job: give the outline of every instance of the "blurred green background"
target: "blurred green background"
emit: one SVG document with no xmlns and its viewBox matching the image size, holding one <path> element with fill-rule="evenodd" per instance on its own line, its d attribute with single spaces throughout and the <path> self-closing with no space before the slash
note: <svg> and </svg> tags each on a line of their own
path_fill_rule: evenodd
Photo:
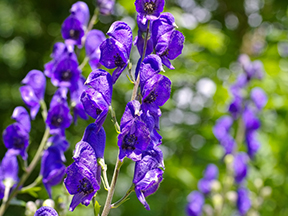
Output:
<svg viewBox="0 0 288 216">
<path fill-rule="evenodd" d="M 261 86 L 268 95 L 268 103 L 260 115 L 262 126 L 259 132 L 261 148 L 254 161 L 250 163 L 249 176 L 247 182 L 253 201 L 252 208 L 248 215 L 288 215 L 288 124 L 288 4 L 288 0 L 166 0 L 165 11 L 173 13 L 180 31 L 185 35 L 186 40 L 182 55 L 172 62 L 176 70 L 165 69 L 165 75 L 171 79 L 173 84 L 171 99 L 162 107 L 161 128 L 160 134 L 164 137 L 162 147 L 166 168 L 163 181 L 157 193 L 147 198 L 152 211 L 146 211 L 133 193 L 130 200 L 118 208 L 111 211 L 110 216 L 123 215 L 185 215 L 186 197 L 192 191 L 197 189 L 197 182 L 203 176 L 203 171 L 208 163 L 215 163 L 220 168 L 220 181 L 222 182 L 226 172 L 225 165 L 222 161 L 223 151 L 211 131 L 216 120 L 227 112 L 227 108 L 232 98 L 229 92 L 229 87 L 235 80 L 241 69 L 236 61 L 240 53 L 247 53 L 253 60 L 258 59 L 263 62 L 266 72 L 263 81 L 253 81 L 250 87 Z M 1 0 L 0 7 L 0 132 L 13 122 L 10 117 L 15 106 L 24 105 L 19 92 L 20 82 L 31 69 L 43 70 L 43 65 L 50 60 L 50 54 L 54 43 L 61 40 L 61 24 L 69 14 L 69 9 L 75 1 Z M 94 27 L 101 30 L 105 33 L 115 20 L 125 20 L 132 28 L 135 36 L 137 32 L 135 6 L 132 0 L 118 0 L 116 6 L 114 16 L 102 17 Z M 130 98 L 133 85 L 126 79 L 127 69 L 114 87 L 112 103 L 119 121 L 126 105 Z M 108 135 L 105 153 L 105 158 L 108 165 L 110 180 L 113 171 L 117 153 L 117 135 L 108 115 L 104 127 Z M 113 201 L 122 197 L 131 184 L 133 176 L 134 162 L 126 160 L 121 172 Z M 69 127 L 66 136 L 72 147 L 66 153 L 67 165 L 72 164 L 72 154 L 76 143 L 81 139 L 84 129 L 92 119 L 88 121 L 78 120 L 78 125 Z M 41 139 L 45 126 L 39 114 L 32 123 L 31 144 L 28 150 L 30 162 Z M 78 206 L 72 215 L 93 215 L 92 207 Z M 24 207 L 14 206 L 8 209 L 5 215 L 24 215 Z M 55 90 L 51 83 L 47 80 L 46 101 L 48 105 Z M 272 188 L 271 195 L 262 200 L 260 191 L 261 187 Z M 53 198 L 66 192 L 61 185 L 53 187 Z M 107 194 L 102 188 L 98 193 L 97 200 L 103 205 Z M 26 194 L 19 194 L 18 199 L 26 202 L 37 198 Z M 133 46 L 130 58 L 134 64 L 138 59 L 137 49 Z M 38 175 L 40 167 L 39 165 L 25 184 L 31 183 Z M 49 198 L 42 185 L 38 195 L 41 200 Z M 222 215 L 237 215 L 232 205 Z M 0 159 L 4 156 L 6 150 L 1 140 L 0 149 Z M 91 14 L 94 10 L 95 1 L 87 0 Z M 83 71 L 86 77 L 91 70 L 88 64 Z M 82 51 L 80 61 L 85 57 Z M 206 202 L 212 204 L 209 196 Z"/>
</svg>

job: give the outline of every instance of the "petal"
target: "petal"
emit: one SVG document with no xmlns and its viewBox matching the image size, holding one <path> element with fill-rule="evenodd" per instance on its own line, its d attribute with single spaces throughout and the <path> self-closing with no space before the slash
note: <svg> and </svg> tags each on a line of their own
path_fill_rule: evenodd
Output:
<svg viewBox="0 0 288 216">
<path fill-rule="evenodd" d="M 24 107 L 20 106 L 19 106 L 15 108 L 12 115 L 12 119 L 16 120 L 19 123 L 25 128 L 28 133 L 30 132 L 31 128 L 30 117 L 28 113 Z"/>
<path fill-rule="evenodd" d="M 80 21 L 80 22 L 83 26 L 87 26 L 89 21 L 90 15 L 89 9 L 86 3 L 82 1 L 77 1 L 79 2 L 74 3 L 71 8 L 70 11 L 71 15 Z"/>
<path fill-rule="evenodd" d="M 35 94 L 39 100 L 43 100 L 45 91 L 46 83 L 46 79 L 43 73 L 44 72 L 42 72 L 38 70 L 31 70 L 22 81 L 22 83 L 27 85 L 31 86 Z"/>
</svg>

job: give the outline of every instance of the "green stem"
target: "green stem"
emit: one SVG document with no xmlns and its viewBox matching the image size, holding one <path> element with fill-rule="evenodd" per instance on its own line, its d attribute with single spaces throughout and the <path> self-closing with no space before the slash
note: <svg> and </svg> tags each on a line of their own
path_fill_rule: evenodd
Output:
<svg viewBox="0 0 288 216">
<path fill-rule="evenodd" d="M 41 112 L 44 122 L 46 121 L 47 117 L 47 108 L 46 104 L 44 100 L 41 100 L 40 103 L 41 109 L 42 107 L 42 112 Z"/>
<path fill-rule="evenodd" d="M 19 192 L 20 193 L 24 193 L 28 190 L 36 186 L 40 183 L 41 183 L 41 182 L 43 178 L 42 174 L 41 176 L 40 174 L 35 180 L 34 182 L 27 186 L 22 188 Z"/>
<path fill-rule="evenodd" d="M 112 121 L 114 125 L 117 132 L 118 133 L 120 133 L 120 127 L 117 121 L 116 114 L 114 110 L 113 109 L 112 104 L 111 106 L 110 104 L 109 109 L 111 113 L 111 115 Z"/>
<path fill-rule="evenodd" d="M 45 131 L 42 139 L 38 149 L 32 161 L 28 167 L 27 170 L 28 171 L 24 173 L 17 185 L 10 195 L 6 203 L 3 202 L 0 208 L 0 216 L 2 216 L 7 208 L 11 200 L 16 196 L 19 191 L 19 188 L 21 188 L 36 166 L 41 157 L 46 143 L 50 133 L 49 127 L 47 127 Z"/>
<path fill-rule="evenodd" d="M 120 168 L 122 165 L 124 161 L 122 162 L 120 161 L 118 156 L 117 155 L 117 159 L 113 175 L 110 189 L 108 190 L 108 194 L 106 200 L 104 208 L 101 216 L 107 216 L 109 214 L 111 207 L 111 203 L 114 193 L 117 180 L 119 174 Z"/>
<path fill-rule="evenodd" d="M 98 12 L 99 14 L 98 8 L 95 8 L 94 13 L 90 21 L 87 29 L 85 33 L 86 36 L 88 32 L 92 30 L 93 26 L 97 23 Z"/>
<path fill-rule="evenodd" d="M 87 63 L 88 63 L 89 59 L 87 56 L 86 56 L 82 62 L 78 67 L 79 70 L 82 70 Z"/>
<path fill-rule="evenodd" d="M 128 198 L 130 194 L 134 191 L 135 187 L 135 185 L 133 184 L 122 198 L 116 202 L 111 205 L 111 208 L 116 208 L 120 206 L 122 204 L 128 200 L 127 198 Z"/>
<path fill-rule="evenodd" d="M 109 191 L 110 187 L 109 182 L 107 176 L 107 164 L 106 166 L 105 162 L 103 158 L 99 158 L 101 159 L 98 159 L 98 163 L 101 167 L 103 176 L 102 182 L 103 181 L 104 186 L 107 191 Z"/>
</svg>

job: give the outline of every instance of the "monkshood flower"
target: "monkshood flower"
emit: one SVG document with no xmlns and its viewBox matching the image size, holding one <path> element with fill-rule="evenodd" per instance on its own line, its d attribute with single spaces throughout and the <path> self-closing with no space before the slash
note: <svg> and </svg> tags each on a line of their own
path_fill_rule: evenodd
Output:
<svg viewBox="0 0 288 216">
<path fill-rule="evenodd" d="M 37 210 L 34 215 L 35 216 L 58 216 L 58 214 L 55 209 L 51 208 L 53 207 L 45 206 L 43 206 Z"/>
<path fill-rule="evenodd" d="M 85 33 L 83 24 L 75 16 L 71 15 L 64 20 L 64 21 L 61 28 L 61 33 L 64 40 L 67 45 L 77 45 L 81 47 L 82 43 L 82 39 Z"/>
<path fill-rule="evenodd" d="M 5 147 L 9 149 L 10 153 L 12 153 L 18 155 L 20 154 L 24 160 L 26 160 L 28 155 L 27 156 L 26 149 L 29 144 L 29 134 L 31 126 L 30 125 L 30 120 L 28 112 L 22 107 L 16 107 L 13 113 L 12 118 L 16 120 L 17 122 L 10 125 L 4 130 L 3 135 L 3 141 L 5 145 Z"/>
<path fill-rule="evenodd" d="M 134 100 L 129 102 L 126 106 L 123 116 L 122 115 L 120 126 L 121 132 L 118 136 L 118 144 L 120 151 L 119 155 L 119 159 L 122 161 L 125 156 L 126 156 L 134 161 L 137 161 L 141 159 L 142 153 L 148 146 L 151 140 L 149 131 L 145 123 L 141 120 L 140 104 L 138 100 Z"/>
<path fill-rule="evenodd" d="M 81 71 L 78 68 L 78 62 L 76 57 L 75 54 L 64 53 L 61 59 L 62 60 L 59 60 L 55 66 L 51 75 L 51 81 L 54 86 L 59 87 L 66 87 L 70 89 L 70 90 L 74 90 L 77 85 L 77 83 L 80 78 Z"/>
<path fill-rule="evenodd" d="M 67 141 L 65 136 L 61 135 L 60 135 L 56 134 L 58 135 L 52 136 L 47 140 L 47 146 L 52 146 L 52 145 L 57 147 L 59 152 L 60 152 L 61 156 L 61 159 L 64 163 L 66 160 L 64 153 L 69 148 L 69 144 L 68 141 Z"/>
<path fill-rule="evenodd" d="M 238 194 L 237 201 L 237 207 L 239 211 L 240 214 L 242 215 L 246 215 L 246 214 L 250 208 L 251 206 L 251 202 L 249 198 L 249 191 L 247 189 L 243 188 L 239 188 L 237 191 L 237 196 Z"/>
<path fill-rule="evenodd" d="M 242 117 L 245 127 L 246 131 L 257 130 L 260 126 L 260 122 L 256 115 L 250 107 L 246 107 L 242 115 Z"/>
<path fill-rule="evenodd" d="M 257 132 L 255 131 L 246 131 L 245 138 L 245 139 L 247 146 L 247 150 L 248 154 L 252 159 L 254 156 L 258 151 L 260 147 L 260 143 L 257 138 Z"/>
<path fill-rule="evenodd" d="M 31 70 L 22 81 L 22 83 L 26 85 L 19 88 L 19 89 L 23 100 L 30 110 L 31 118 L 34 119 L 38 112 L 40 107 L 40 101 L 44 99 L 44 96 L 46 84 L 46 80 L 44 75 L 41 71 L 37 70 Z"/>
<path fill-rule="evenodd" d="M 88 87 L 84 85 L 85 79 L 83 76 L 81 76 L 77 83 L 77 84 L 76 88 L 71 91 L 70 94 L 71 104 L 73 111 L 73 121 L 76 125 L 78 116 L 83 119 L 88 121 L 88 117 L 84 109 L 83 105 L 80 100 L 81 95 L 84 90 Z"/>
<path fill-rule="evenodd" d="M 204 172 L 204 177 L 198 181 L 198 188 L 202 193 L 207 194 L 211 192 L 212 181 L 218 178 L 218 170 L 217 166 L 213 164 L 209 164 L 206 168 Z"/>
<path fill-rule="evenodd" d="M 99 30 L 93 29 L 87 33 L 87 35 L 85 43 L 85 47 L 86 55 L 89 59 L 89 63 L 92 69 L 93 70 L 99 67 L 100 66 L 99 62 L 101 53 L 100 50 L 100 46 L 101 44 L 106 38 L 103 32 Z"/>
<path fill-rule="evenodd" d="M 246 153 L 242 152 L 239 152 L 234 158 L 234 162 L 233 162 L 235 181 L 239 184 L 244 180 L 247 175 L 247 171 L 248 167 L 247 162 L 248 164 L 248 157 Z"/>
<path fill-rule="evenodd" d="M 234 119 L 238 119 L 238 118 L 241 114 L 243 110 L 243 100 L 241 96 L 235 96 L 235 97 L 232 103 L 230 104 L 228 109 L 231 114 L 233 118 Z"/>
<path fill-rule="evenodd" d="M 61 146 L 53 145 L 48 148 L 48 149 L 44 151 L 42 158 L 41 165 L 41 169 L 40 173 L 43 177 L 43 183 L 47 191 L 50 198 L 52 197 L 52 194 L 51 187 L 56 185 L 60 183 L 65 175 L 65 171 L 66 167 L 63 163 L 63 149 L 61 149 Z"/>
<path fill-rule="evenodd" d="M 82 25 L 86 27 L 88 24 L 90 18 L 90 14 L 89 9 L 86 3 L 82 1 L 77 1 L 79 2 L 74 3 L 71 8 L 70 11 L 71 15 L 79 20 Z"/>
<path fill-rule="evenodd" d="M 116 21 L 111 26 L 107 33 L 110 37 L 103 42 L 100 46 L 101 54 L 100 63 L 106 67 L 106 68 L 110 69 L 117 68 L 113 72 L 112 76 L 113 84 L 115 83 L 123 71 L 127 66 L 129 59 L 132 43 L 133 37 L 131 28 L 124 22 Z"/>
<path fill-rule="evenodd" d="M 5 155 L 1 162 L 0 171 L 0 180 L 1 182 L 10 181 L 9 183 L 11 184 L 10 187 L 11 187 L 19 181 L 18 174 L 19 167 L 18 166 L 17 156 L 12 153 L 8 150 Z"/>
<path fill-rule="evenodd" d="M 146 197 L 156 192 L 162 179 L 163 171 L 159 168 L 162 167 L 163 169 L 163 156 L 161 150 L 157 148 L 158 149 L 153 149 L 146 151 L 148 152 L 143 153 L 142 158 L 141 160 L 136 162 L 135 166 L 135 170 L 134 174 L 133 183 L 135 186 L 135 192 L 138 199 L 144 206 L 147 210 L 151 210 L 145 198 Z"/>
<path fill-rule="evenodd" d="M 115 2 L 115 0 L 96 0 L 96 4 L 99 9 L 100 14 L 105 15 L 109 15 L 113 13 L 114 6 Z"/>
<path fill-rule="evenodd" d="M 156 54 L 160 56 L 164 65 L 168 67 L 168 68 L 172 70 L 175 69 L 169 60 L 173 60 L 179 56 L 182 52 L 184 41 L 185 39 L 182 33 L 176 30 L 175 30 L 170 34 L 169 32 L 160 37 L 157 41 L 156 44 L 154 42 L 155 50 Z"/>
<path fill-rule="evenodd" d="M 204 196 L 199 192 L 197 191 L 193 191 L 187 196 L 188 204 L 186 208 L 186 214 L 189 216 L 198 216 L 202 215 L 202 208 L 205 202 Z"/>
<path fill-rule="evenodd" d="M 252 89 L 250 95 L 251 100 L 254 102 L 259 111 L 262 110 L 265 105 L 266 105 L 267 101 L 267 97 L 265 93 L 261 88 L 257 87 L 256 87 Z"/>
<path fill-rule="evenodd" d="M 63 88 L 59 88 L 55 93 L 50 103 L 50 107 L 48 113 L 46 121 L 46 124 L 49 126 L 51 135 L 52 134 L 63 134 L 65 129 L 69 127 L 72 121 L 72 116 L 71 116 L 69 107 L 67 102 L 65 93 L 67 93 L 67 89 Z"/>
<path fill-rule="evenodd" d="M 134 4 L 135 4 L 136 10 L 139 14 L 141 16 L 142 22 L 143 23 L 145 23 L 147 19 L 149 20 L 153 20 L 157 19 L 164 8 L 165 2 L 164 0 L 136 0 Z"/>
<path fill-rule="evenodd" d="M 247 81 L 250 81 L 252 78 L 261 79 L 263 78 L 263 73 L 264 71 L 263 64 L 262 62 L 258 60 L 251 62 L 249 56 L 245 54 L 243 54 L 239 56 L 238 61 L 242 66 L 247 77 Z"/>
</svg>

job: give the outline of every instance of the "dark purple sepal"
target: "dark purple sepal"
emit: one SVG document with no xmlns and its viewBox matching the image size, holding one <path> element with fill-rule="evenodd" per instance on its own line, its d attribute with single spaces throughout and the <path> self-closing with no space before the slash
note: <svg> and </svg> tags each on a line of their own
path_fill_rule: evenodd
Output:
<svg viewBox="0 0 288 216">
<path fill-rule="evenodd" d="M 65 162 L 66 160 L 64 153 L 68 149 L 70 145 L 68 141 L 67 142 L 66 137 L 61 134 L 57 134 L 57 135 L 49 137 L 48 141 L 47 142 L 48 145 L 51 146 L 56 146 L 61 154 L 61 158 L 62 162 Z"/>
<path fill-rule="evenodd" d="M 197 191 L 193 191 L 187 196 L 188 204 L 186 208 L 186 212 L 188 216 L 198 216 L 202 215 L 202 208 L 205 202 L 205 198 L 204 198 L 203 194 Z"/>
<path fill-rule="evenodd" d="M 43 206 L 37 210 L 34 215 L 35 216 L 58 216 L 58 214 L 55 209 L 51 208 L 53 207 L 45 206 Z"/>
<path fill-rule="evenodd" d="M 96 91 L 92 88 L 89 88 L 82 92 L 81 99 L 80 99 L 82 103 L 87 114 L 91 116 L 91 117 L 95 119 L 95 123 L 97 124 L 99 129 L 100 129 L 105 120 L 109 110 L 109 106 L 101 93 Z"/>
<path fill-rule="evenodd" d="M 153 21 L 152 26 L 152 35 L 153 43 L 156 45 L 160 37 L 167 33 L 169 33 L 171 34 L 176 27 L 174 16 L 170 13 L 169 12 L 165 12 L 161 14 L 157 20 Z"/>
<path fill-rule="evenodd" d="M 70 90 L 74 90 L 77 85 L 77 83 L 80 78 L 81 71 L 78 68 L 78 62 L 74 58 L 70 58 L 69 56 L 66 58 L 64 58 L 58 62 L 53 73 L 51 77 L 51 81 L 54 86 L 59 87 L 66 87 L 70 89 Z"/>
<path fill-rule="evenodd" d="M 142 103 L 141 106 L 142 113 L 141 117 L 142 119 L 146 124 L 149 129 L 149 131 L 151 131 L 155 128 L 156 130 L 160 130 L 160 126 L 159 121 L 161 115 L 161 111 L 159 107 L 156 105 L 152 103 L 151 104 L 147 103 Z"/>
<path fill-rule="evenodd" d="M 46 79 L 44 75 L 41 71 L 37 70 L 32 70 L 30 71 L 29 71 L 25 78 L 20 82 L 23 84 L 25 84 L 31 86 L 35 94 L 39 100 L 43 100 L 44 98 L 45 89 L 46 85 Z"/>
<path fill-rule="evenodd" d="M 30 117 L 27 111 L 24 107 L 20 106 L 19 106 L 15 108 L 11 117 L 12 117 L 12 119 L 16 120 L 18 123 L 22 125 L 25 130 L 29 133 L 31 129 L 31 126 Z"/>
<path fill-rule="evenodd" d="M 168 99 L 170 98 L 171 88 L 171 83 L 170 79 L 160 74 L 157 74 L 147 80 L 145 85 L 144 86 L 142 91 L 143 99 L 142 98 L 143 103 L 147 103 L 150 104 L 154 103 L 158 106 L 163 106 Z"/>
<path fill-rule="evenodd" d="M 85 85 L 89 85 L 94 89 L 102 94 L 108 105 L 110 105 L 111 104 L 113 88 L 112 82 L 112 78 L 110 74 L 104 70 L 102 69 L 95 69 L 97 70 L 93 70 L 89 75 L 85 83 Z"/>
<path fill-rule="evenodd" d="M 62 25 L 61 30 L 62 36 L 65 40 L 65 43 L 69 45 L 76 45 L 81 46 L 82 42 L 82 38 L 84 35 L 84 30 L 82 25 L 80 21 L 72 15 L 71 15 L 65 19 Z"/>
<path fill-rule="evenodd" d="M 97 124 L 93 123 L 90 123 L 85 130 L 82 140 L 90 144 L 94 150 L 96 155 L 96 158 L 104 158 L 104 154 L 106 139 L 106 134 L 104 128 L 102 127 L 99 129 Z"/>
<path fill-rule="evenodd" d="M 126 47 L 119 42 L 115 40 L 112 38 L 108 38 L 100 45 L 101 55 L 100 59 L 100 63 L 106 67 L 106 68 L 111 69 L 116 68 L 112 74 L 112 78 L 113 84 L 115 83 L 123 71 L 127 66 L 128 64 L 129 56 L 127 52 L 126 51 Z"/>
<path fill-rule="evenodd" d="M 130 52 L 132 47 L 133 37 L 131 28 L 129 27 L 127 23 L 120 21 L 113 22 L 106 34 L 124 46 L 126 51 L 127 56 L 130 56 Z"/>
<path fill-rule="evenodd" d="M 0 181 L 2 181 L 9 178 L 10 179 L 12 180 L 15 185 L 19 180 L 18 175 L 19 166 L 18 165 L 17 156 L 14 154 L 9 150 L 8 150 L 3 158 L 1 162 L 0 170 L 1 174 L 0 177 Z"/>
<path fill-rule="evenodd" d="M 29 135 L 27 131 L 22 125 L 22 124 L 17 123 L 13 123 L 6 128 L 3 133 L 3 141 L 5 145 L 6 148 L 9 149 L 10 153 L 12 154 L 19 155 L 19 154 L 22 156 L 23 160 L 26 160 L 28 156 L 26 150 L 29 144 Z"/>
<path fill-rule="evenodd" d="M 258 151 L 260 147 L 260 143 L 258 139 L 257 140 L 257 135 L 256 131 L 247 131 L 245 135 L 245 138 L 247 146 L 247 152 L 250 157 L 251 158 L 253 159 L 255 155 Z"/>
<path fill-rule="evenodd" d="M 133 182 L 135 185 L 135 192 L 138 199 L 144 206 L 146 210 L 150 210 L 149 204 L 147 202 L 145 198 L 146 197 L 156 192 L 158 188 L 160 183 L 163 179 L 162 174 L 163 176 L 163 171 L 159 168 L 155 168 L 157 169 L 149 170 L 141 180 L 136 183 L 133 180 Z"/>
<path fill-rule="evenodd" d="M 115 0 L 96 0 L 96 3 L 99 9 L 100 14 L 103 15 L 109 15 L 113 13 L 114 8 Z"/>
<path fill-rule="evenodd" d="M 150 20 L 154 20 L 158 18 L 160 14 L 163 10 L 164 9 L 165 1 L 163 0 L 136 0 L 134 4 L 135 4 L 136 10 L 140 15 L 143 24 L 144 23 L 146 22 L 146 19 Z"/>
<path fill-rule="evenodd" d="M 0 200 L 2 200 L 4 198 L 5 186 L 2 182 L 1 180 L 0 183 Z"/>
<path fill-rule="evenodd" d="M 122 161 L 125 156 L 126 156 L 134 161 L 137 161 L 141 159 L 142 152 L 146 149 L 151 140 L 149 131 L 145 123 L 140 120 L 140 118 L 136 118 L 136 119 L 132 121 L 128 124 L 125 127 L 118 136 L 118 144 L 120 151 L 119 155 L 119 159 Z"/>
<path fill-rule="evenodd" d="M 82 140 L 76 144 L 73 156 L 75 163 L 79 164 L 88 168 L 92 173 L 96 173 L 97 171 L 97 160 L 96 156 L 95 151 L 91 145 L 85 141 L 82 141 Z"/>
<path fill-rule="evenodd" d="M 156 44 L 154 44 L 155 48 L 156 54 L 160 56 L 162 60 L 162 63 L 170 69 L 174 69 L 174 68 L 170 62 L 170 60 L 172 60 L 179 56 L 182 53 L 184 41 L 185 40 L 184 35 L 180 32 L 176 30 L 174 30 L 170 35 L 170 32 L 169 32 L 159 38 Z"/>
<path fill-rule="evenodd" d="M 152 54 L 147 56 L 146 56 L 140 66 L 140 87 L 143 88 L 148 79 L 152 78 L 155 75 L 159 73 L 164 70 L 162 66 L 162 62 L 160 57 L 158 55 Z"/>
<path fill-rule="evenodd" d="M 93 173 L 85 166 L 75 162 L 68 166 L 66 170 L 67 176 L 64 180 L 64 183 L 68 191 L 71 195 L 74 195 L 70 205 L 69 211 L 73 211 L 77 205 L 81 203 L 87 206 L 91 203 L 90 202 L 95 194 L 100 188 L 100 182 L 97 181 L 95 177 L 98 174 Z"/>
<path fill-rule="evenodd" d="M 250 208 L 251 206 L 251 202 L 249 197 L 249 193 L 248 189 L 243 188 L 239 188 L 237 191 L 237 196 L 238 194 L 237 201 L 237 206 L 238 210 L 241 215 L 242 216 L 246 215 L 246 214 Z"/>
<path fill-rule="evenodd" d="M 233 118 L 233 119 L 237 119 L 241 114 L 243 110 L 243 102 L 242 104 L 243 100 L 242 97 L 236 96 L 231 104 L 230 103 L 229 109 L 228 109 L 231 114 Z"/>
<path fill-rule="evenodd" d="M 52 194 L 51 187 L 56 185 L 60 183 L 62 180 L 65 174 L 65 170 L 66 168 L 64 164 L 63 163 L 63 153 L 62 155 L 63 150 L 58 146 L 51 146 L 46 150 L 45 150 L 42 157 L 40 174 L 43 176 L 43 183 L 47 191 L 50 198 L 52 198 Z"/>
<path fill-rule="evenodd" d="M 259 110 L 260 110 L 266 105 L 267 101 L 267 97 L 264 91 L 259 87 L 256 87 L 251 90 L 250 96 L 252 100 L 255 104 L 258 109 Z"/>
<path fill-rule="evenodd" d="M 86 3 L 82 1 L 77 1 L 79 2 L 74 3 L 71 8 L 70 11 L 71 15 L 80 21 L 80 22 L 83 26 L 87 26 L 89 21 L 90 15 L 89 9 Z"/>
<path fill-rule="evenodd" d="M 247 162 L 248 164 L 248 157 L 245 152 L 240 152 L 234 157 L 234 161 L 233 165 L 234 167 L 234 171 L 235 181 L 239 184 L 244 180 L 247 175 L 247 171 L 248 167 Z"/>
<path fill-rule="evenodd" d="M 140 107 L 141 105 L 139 101 L 135 100 L 128 102 L 125 108 L 125 110 L 121 119 L 120 125 L 120 129 L 123 130 L 126 125 L 132 121 L 138 116 L 141 115 L 140 111 Z"/>
<path fill-rule="evenodd" d="M 138 35 L 135 38 L 133 42 L 133 44 L 137 46 L 138 51 L 141 57 L 143 55 L 144 49 L 145 40 L 140 31 L 138 31 Z M 152 38 L 149 38 L 147 42 L 145 56 L 146 56 L 152 53 L 154 49 L 153 47 L 153 43 Z"/>
<path fill-rule="evenodd" d="M 19 88 L 21 96 L 25 104 L 27 105 L 30 110 L 31 119 L 34 120 L 40 108 L 40 102 L 35 93 L 32 87 L 28 85 L 25 86 L 22 86 Z"/>
<path fill-rule="evenodd" d="M 62 88 L 58 88 L 54 94 L 50 102 L 50 108 L 56 106 L 60 103 L 64 103 L 67 107 L 68 105 L 67 100 L 67 96 L 68 90 L 67 88 L 61 87 Z"/>
<path fill-rule="evenodd" d="M 101 44 L 106 38 L 103 32 L 99 30 L 94 29 L 87 33 L 87 35 L 85 43 L 85 49 L 87 57 L 90 59 L 89 63 L 92 68 L 95 69 L 98 67 L 101 53 L 100 50 L 100 46 Z"/>
</svg>

